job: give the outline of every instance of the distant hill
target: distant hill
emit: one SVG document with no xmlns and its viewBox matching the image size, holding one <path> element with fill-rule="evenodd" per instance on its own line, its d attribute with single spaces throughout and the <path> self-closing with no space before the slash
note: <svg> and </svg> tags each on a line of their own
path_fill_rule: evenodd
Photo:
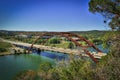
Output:
<svg viewBox="0 0 120 80">
<path fill-rule="evenodd" d="M 91 30 L 89 31 L 70 31 L 68 32 L 75 33 L 79 33 L 77 34 L 82 33 L 103 33 L 108 31 L 100 30 Z"/>
<path fill-rule="evenodd" d="M 18 33 L 16 34 L 22 33 L 24 34 L 29 33 L 27 34 L 31 33 L 29 34 L 35 33 L 39 33 L 50 32 L 48 31 L 12 31 L 4 30 L 0 30 L 0 33 Z M 90 34 L 93 33 L 91 34 L 100 33 L 104 33 L 108 31 L 100 30 L 91 30 L 89 31 L 67 31 L 73 33 L 81 34 L 85 33 L 86 34 Z"/>
</svg>

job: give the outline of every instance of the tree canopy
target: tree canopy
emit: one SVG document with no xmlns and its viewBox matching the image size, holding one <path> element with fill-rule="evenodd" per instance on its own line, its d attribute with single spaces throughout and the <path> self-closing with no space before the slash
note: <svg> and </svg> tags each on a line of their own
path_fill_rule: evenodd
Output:
<svg viewBox="0 0 120 80">
<path fill-rule="evenodd" d="M 52 38 L 47 41 L 51 44 L 59 44 L 60 43 L 60 39 L 58 38 Z"/>
<path fill-rule="evenodd" d="M 90 0 L 89 5 L 89 11 L 93 13 L 97 13 L 97 12 L 103 15 L 106 20 L 105 19 L 104 23 L 108 23 L 110 27 L 114 30 L 120 30 L 120 0 Z"/>
</svg>

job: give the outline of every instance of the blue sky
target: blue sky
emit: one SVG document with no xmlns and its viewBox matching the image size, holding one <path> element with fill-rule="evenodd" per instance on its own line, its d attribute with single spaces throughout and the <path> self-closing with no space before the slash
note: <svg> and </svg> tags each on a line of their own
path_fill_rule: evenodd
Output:
<svg viewBox="0 0 120 80">
<path fill-rule="evenodd" d="M 93 14 L 89 12 L 89 8 L 88 4 L 89 0 L 2 0 L 0 2 L 0 30 L 13 30 L 22 31 L 20 30 L 29 31 L 79 31 L 96 30 L 106 30 L 105 26 L 104 28 L 103 17 L 99 14 Z"/>
</svg>

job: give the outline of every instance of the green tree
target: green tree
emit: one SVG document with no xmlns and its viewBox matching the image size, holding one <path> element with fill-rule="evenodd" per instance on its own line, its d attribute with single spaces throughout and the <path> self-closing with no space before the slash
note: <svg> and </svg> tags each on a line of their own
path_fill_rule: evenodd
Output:
<svg viewBox="0 0 120 80">
<path fill-rule="evenodd" d="M 59 63 L 56 68 L 53 68 L 52 70 L 53 72 L 52 73 L 51 80 L 53 79 L 56 80 L 93 80 L 91 76 L 92 76 L 92 70 L 91 63 L 90 62 L 86 60 L 82 60 L 79 58 L 76 59 L 72 56 L 70 60 L 70 62 L 63 62 L 65 61 L 59 62 Z M 57 79 L 56 77 L 57 75 Z"/>
<path fill-rule="evenodd" d="M 43 39 L 39 39 L 41 40 L 37 41 L 38 44 L 44 43 L 46 41 Z"/>
<path fill-rule="evenodd" d="M 103 42 L 107 43 L 110 39 L 112 41 L 112 45 L 111 46 L 110 51 L 107 56 L 104 57 L 97 66 L 94 72 L 95 74 L 95 80 L 116 80 L 120 79 L 120 75 L 119 77 L 120 71 L 119 73 L 120 69 L 120 53 L 119 55 L 120 51 L 120 0 L 90 0 L 89 5 L 90 6 L 89 10 L 94 13 L 98 12 L 98 13 L 102 14 L 105 18 L 107 18 L 109 25 L 112 28 L 110 29 L 116 30 L 110 33 L 106 33 L 108 34 L 103 37 Z M 105 20 L 104 23 L 107 23 Z"/>
<path fill-rule="evenodd" d="M 48 42 L 51 44 L 59 44 L 60 43 L 60 39 L 56 38 L 51 38 L 51 40 L 50 38 Z"/>
<path fill-rule="evenodd" d="M 98 39 L 93 39 L 92 42 L 97 45 L 102 44 L 102 40 Z"/>
<path fill-rule="evenodd" d="M 73 49 L 74 47 L 74 45 L 71 41 L 70 43 L 69 41 L 68 48 Z"/>
<path fill-rule="evenodd" d="M 106 22 L 108 21 L 110 27 L 114 30 L 114 29 L 117 30 L 115 29 L 120 30 L 120 0 L 90 0 L 89 5 L 89 9 L 92 13 L 96 13 L 97 12 L 103 15 L 106 19 L 104 22 L 104 23 L 108 23 Z"/>
<path fill-rule="evenodd" d="M 41 64 L 37 75 L 42 79 L 45 80 L 49 80 L 51 76 L 50 73 L 51 75 L 51 70 L 53 67 L 51 63 L 47 62 L 42 64 Z"/>
</svg>

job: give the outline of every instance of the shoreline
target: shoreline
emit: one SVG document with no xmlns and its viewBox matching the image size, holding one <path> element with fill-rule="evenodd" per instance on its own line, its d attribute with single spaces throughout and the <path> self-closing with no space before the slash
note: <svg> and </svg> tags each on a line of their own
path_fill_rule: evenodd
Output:
<svg viewBox="0 0 120 80">
<path fill-rule="evenodd" d="M 23 53 L 25 54 L 24 51 L 23 49 L 16 47 L 14 45 L 5 52 L 1 52 L 0 55 L 1 56 L 14 55 L 24 54 Z"/>
<path fill-rule="evenodd" d="M 44 46 L 44 45 L 37 45 L 36 44 L 32 47 L 37 49 L 40 48 L 41 50 L 45 50 L 45 51 L 53 51 L 53 52 L 59 52 L 64 54 L 74 54 L 75 55 L 87 56 L 88 57 L 88 55 L 84 54 L 83 50 L 79 49 L 79 50 L 75 50 L 75 49 L 64 49 L 64 48 L 57 48 L 58 47 Z M 23 42 L 15 42 L 15 41 L 4 40 L 3 38 L 2 41 L 7 42 L 13 44 L 13 45 L 18 45 L 23 47 L 30 47 L 32 45 L 28 43 L 23 43 Z M 101 58 L 103 56 L 107 55 L 105 53 L 100 53 L 99 51 L 97 54 L 96 52 L 91 52 L 91 53 L 94 57 L 96 57 L 96 58 Z M 17 47 L 16 46 L 12 47 L 13 49 L 17 49 L 18 50 L 19 49 L 20 50 L 18 53 L 20 53 L 21 49 L 22 49 L 22 54 L 24 50 L 23 50 L 23 48 Z M 10 51 L 10 54 L 3 54 L 3 55 L 12 55 Z M 27 55 L 28 53 L 26 52 Z M 13 54 L 15 54 L 13 53 Z M 26 50 L 27 51 L 27 50 Z M 1 56 L 1 55 L 0 56 Z"/>
</svg>

